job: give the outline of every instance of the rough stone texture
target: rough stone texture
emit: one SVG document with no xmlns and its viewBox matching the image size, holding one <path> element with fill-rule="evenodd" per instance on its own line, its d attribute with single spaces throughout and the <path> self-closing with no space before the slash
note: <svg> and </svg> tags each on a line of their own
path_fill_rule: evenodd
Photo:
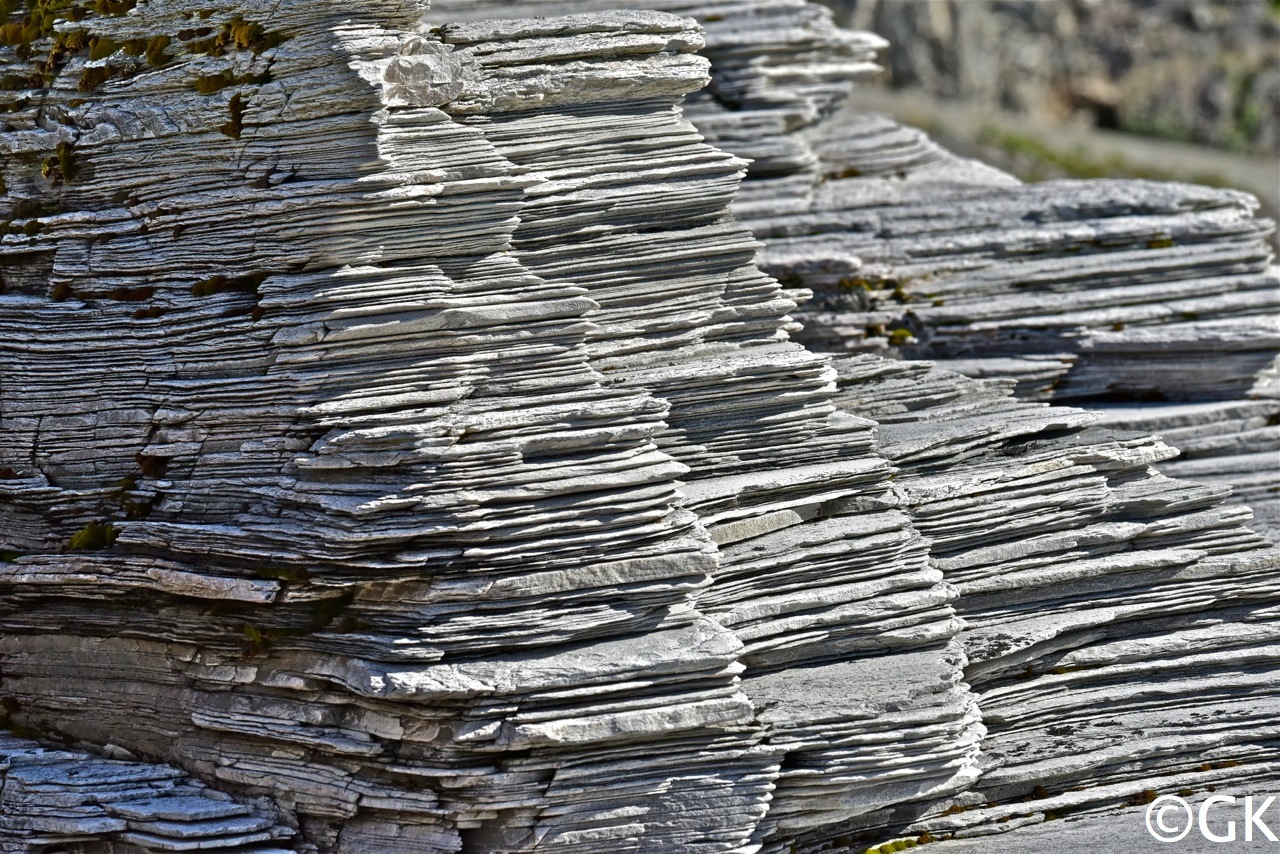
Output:
<svg viewBox="0 0 1280 854">
<path fill-rule="evenodd" d="M 879 419 L 882 452 L 901 469 L 898 479 L 919 530 L 931 541 L 931 560 L 961 592 L 956 608 L 966 623 L 967 678 L 977 692 L 988 734 L 982 745 L 987 765 L 974 791 L 945 806 L 966 812 L 923 820 L 911 829 L 935 834 L 990 832 L 989 823 L 1067 809 L 1061 798 L 1082 800 L 1073 809 L 1110 807 L 1149 788 L 1179 789 L 1172 774 L 1191 773 L 1181 788 L 1198 788 L 1235 773 L 1257 774 L 1256 761 L 1276 732 L 1274 651 L 1267 650 L 1277 558 L 1256 535 L 1240 527 L 1250 513 L 1200 510 L 1220 504 L 1228 490 L 1174 481 L 1156 473 L 1151 465 L 1176 454 L 1157 439 L 1098 428 L 1089 412 L 1017 402 L 1000 386 L 961 378 L 922 363 L 888 362 L 864 356 L 838 360 L 842 407 Z M 995 812 L 971 809 L 988 803 L 1007 804 Z"/>
<path fill-rule="evenodd" d="M 198 850 L 230 850 L 259 854 L 292 849 L 293 830 L 277 822 L 275 809 L 268 803 L 243 803 L 212 789 L 173 768 L 98 757 L 79 752 L 46 749 L 31 741 L 5 735 L 0 735 L 0 851 L 78 850 L 85 840 L 117 850 L 169 851 Z"/>
<path fill-rule="evenodd" d="M 1275 539 L 1280 479 L 1280 373 L 1280 273 L 1267 240 L 1275 224 L 1255 216 L 1257 201 L 1244 193 L 1146 181 L 1060 181 L 1023 185 L 1001 172 L 955 157 L 918 132 L 881 117 L 837 109 L 844 90 L 831 87 L 819 64 L 814 76 L 794 72 L 753 105 L 758 111 L 794 117 L 794 104 L 822 90 L 827 109 L 787 123 L 791 145 L 810 152 L 810 161 L 784 175 L 774 168 L 750 175 L 735 211 L 765 243 L 760 264 L 790 287 L 814 291 L 795 316 L 805 324 L 797 338 L 815 349 L 936 359 L 968 376 L 1012 379 L 1021 397 L 1097 404 L 1162 402 L 1199 407 L 1215 438 L 1207 442 L 1192 439 L 1187 458 L 1166 471 L 1236 487 L 1235 501 L 1260 505 L 1257 528 Z M 713 75 L 738 80 L 735 52 L 743 41 L 759 41 L 763 64 L 795 62 L 812 49 L 842 59 L 821 23 L 744 37 L 742 19 L 713 14 L 707 24 Z M 730 129 L 740 104 L 694 101 L 690 115 L 719 145 L 737 151 L 738 139 Z M 1115 415 L 1115 425 L 1185 436 L 1183 411 L 1178 405 Z M 1227 405 L 1251 408 L 1253 422 L 1214 418 Z"/>
<path fill-rule="evenodd" d="M 675 491 L 683 467 L 653 445 L 668 404 L 609 384 L 587 363 L 584 289 L 536 277 L 507 250 L 531 189 L 545 182 L 502 156 L 477 126 L 490 108 L 569 105 L 630 70 L 619 97 L 667 104 L 706 81 L 692 24 L 653 14 L 563 24 L 591 38 L 567 39 L 501 29 L 485 41 L 590 50 L 558 88 L 525 72 L 480 78 L 478 62 L 414 27 L 421 10 L 412 4 L 365 5 L 357 16 L 338 4 L 227 8 L 206 18 L 179 3 L 155 3 L 123 15 L 90 16 L 75 25 L 122 41 L 171 35 L 170 58 L 153 69 L 128 55 L 68 57 L 41 117 L 18 112 L 9 144 L 39 152 L 73 138 L 75 174 L 51 180 L 12 156 L 8 192 L 48 200 L 40 228 L 6 238 L 7 252 L 53 270 L 40 292 L 5 294 L 3 319 L 5 548 L 20 553 L 4 565 L 3 690 L 20 724 L 178 764 L 218 786 L 276 798 L 308 842 L 326 850 L 580 847 L 730 849 L 744 845 L 762 815 L 777 764 L 738 685 L 742 642 L 692 606 L 717 561 L 715 544 Z M 86 60 L 132 69 L 89 92 L 76 91 Z"/>
<path fill-rule="evenodd" d="M 616 12 L 601 4 L 527 3 L 520 11 L 570 16 L 497 20 L 510 4 L 441 0 L 420 26 L 417 3 L 191 6 L 159 0 L 32 21 L 8 62 L 49 64 L 5 130 L 5 293 L 0 295 L 0 697 L 11 728 L 69 742 L 107 789 L 147 779 L 149 790 L 61 845 L 95 851 L 199 850 L 204 838 L 296 851 L 787 851 L 882 841 L 904 832 L 967 836 L 1034 820 L 1063 798 L 1100 810 L 1150 788 L 1245 780 L 1260 772 L 1240 759 L 1274 746 L 1276 559 L 1219 489 L 1169 480 L 1152 467 L 1173 453 L 1160 439 L 1096 427 L 1094 414 L 1013 399 L 1006 383 L 967 378 L 923 363 L 815 353 L 792 341 L 797 292 L 759 270 L 753 233 L 729 214 L 748 164 L 703 138 L 776 134 L 774 169 L 749 181 L 740 206 L 761 216 L 784 189 L 805 216 L 829 144 L 809 136 L 882 41 L 832 29 L 826 11 L 798 0 L 663 5 L 667 12 Z M 883 157 L 947 163 L 919 134 L 871 125 Z M 45 842 L 0 825 L 0 845 L 38 852 Z M 88 820 L 60 782 L 47 805 Z M 1219 721 L 1197 741 L 1185 737 L 1200 713 Z M 1015 813 L 976 805 L 1015 800 Z"/>
</svg>

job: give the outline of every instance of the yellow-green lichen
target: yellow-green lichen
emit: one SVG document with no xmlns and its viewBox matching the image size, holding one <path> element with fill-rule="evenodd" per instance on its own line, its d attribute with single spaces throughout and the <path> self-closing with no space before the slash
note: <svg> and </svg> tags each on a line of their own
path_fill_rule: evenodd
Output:
<svg viewBox="0 0 1280 854">
<path fill-rule="evenodd" d="M 66 550 L 73 551 L 90 551 L 106 549 L 113 545 L 121 532 L 110 524 L 97 522 L 91 522 L 69 539 Z"/>
<path fill-rule="evenodd" d="M 216 33 L 208 28 L 191 31 L 180 31 L 178 35 L 180 40 L 185 42 L 186 48 L 190 53 L 220 56 L 231 50 L 248 50 L 255 54 L 260 54 L 279 45 L 288 39 L 288 35 L 269 31 L 259 23 L 248 21 L 238 16 L 225 23 Z M 191 35 L 190 39 L 184 39 L 183 35 Z"/>
<path fill-rule="evenodd" d="M 52 181 L 56 184 L 71 183 L 75 180 L 79 172 L 79 168 L 73 145 L 67 142 L 63 142 L 58 144 L 53 155 L 45 159 L 42 164 L 41 173 L 43 177 Z"/>
</svg>

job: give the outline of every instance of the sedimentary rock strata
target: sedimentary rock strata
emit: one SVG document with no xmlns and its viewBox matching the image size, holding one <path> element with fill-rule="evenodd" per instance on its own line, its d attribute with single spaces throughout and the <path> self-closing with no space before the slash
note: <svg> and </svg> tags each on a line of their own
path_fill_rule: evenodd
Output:
<svg viewBox="0 0 1280 854">
<path fill-rule="evenodd" d="M 47 749 L 34 742 L 5 735 L 0 737 L 0 846 L 5 851 L 44 850 L 81 850 L 178 851 L 229 851 L 277 854 L 293 850 L 294 830 L 277 822 L 271 804 L 239 802 L 170 767 L 95 756 L 81 752 Z"/>
<path fill-rule="evenodd" d="M 863 356 L 838 360 L 842 406 L 879 419 L 882 452 L 900 468 L 899 481 L 918 529 L 930 540 L 932 561 L 960 591 L 957 609 L 966 622 L 967 678 L 978 693 L 988 733 L 982 748 L 990 764 L 977 786 L 983 796 L 959 799 L 964 807 L 1020 799 L 1037 789 L 1040 796 L 1001 811 L 948 816 L 920 827 L 950 833 L 993 820 L 1063 809 L 1069 792 L 1100 785 L 1093 807 L 1111 805 L 1124 785 L 1146 788 L 1157 775 L 1192 770 L 1215 781 L 1256 758 L 1275 733 L 1274 668 L 1255 671 L 1249 662 L 1266 662 L 1276 558 L 1257 535 L 1242 527 L 1250 513 L 1219 507 L 1228 490 L 1172 480 L 1154 472 L 1152 465 L 1177 453 L 1156 438 L 1101 429 L 1092 413 L 1016 402 L 1005 389 L 947 374 L 926 364 L 891 362 Z M 1225 725 L 1203 732 L 1196 722 L 1208 717 Z M 1090 796 L 1079 796 L 1075 809 L 1090 805 Z"/>
<path fill-rule="evenodd" d="M 49 206 L 40 217 L 17 218 L 7 252 L 46 271 L 42 289 L 11 289 L 3 298 L 5 526 L 3 691 L 20 725 L 175 763 L 217 786 L 274 797 L 308 842 L 328 850 L 456 850 L 465 842 L 486 847 L 645 845 L 731 848 L 746 842 L 763 812 L 776 765 L 739 687 L 741 641 L 691 606 L 716 563 L 715 545 L 693 513 L 679 506 L 675 480 L 686 469 L 653 445 L 668 404 L 609 384 L 586 363 L 589 300 L 580 286 L 537 278 L 506 250 L 535 179 L 503 157 L 477 128 L 438 109 L 456 101 L 477 116 L 490 92 L 467 88 L 469 70 L 436 38 L 411 33 L 421 8 L 390 3 L 360 12 L 311 3 L 266 17 L 263 9 L 242 6 L 204 15 L 175 3 L 57 25 L 117 43 L 171 39 L 155 63 L 104 47 L 70 55 L 10 135 L 9 193 Z M 677 20 L 642 16 L 611 27 L 638 35 L 637 85 L 670 100 L 702 82 L 705 63 L 688 55 L 697 31 Z M 40 176 L 39 159 L 67 139 L 76 172 Z M 624 63 L 604 57 L 598 77 L 612 77 Z M 664 757 L 660 768 L 643 761 L 635 745 Z M 694 791 L 706 799 L 680 817 Z"/>
<path fill-rule="evenodd" d="M 722 218 L 744 164 L 712 149 L 666 104 L 626 103 L 620 84 L 601 77 L 579 104 L 560 104 L 553 114 L 489 115 L 485 131 L 505 155 L 550 181 L 536 192 L 514 240 L 515 256 L 542 277 L 582 284 L 599 305 L 587 343 L 592 362 L 613 384 L 647 390 L 672 404 L 659 445 L 689 467 L 682 490 L 719 547 L 720 562 L 711 587 L 699 594 L 697 606 L 743 641 L 744 691 L 759 710 L 764 736 L 784 767 L 757 835 L 777 846 L 798 832 L 916 797 L 954 792 L 973 780 L 980 727 L 972 696 L 959 680 L 963 657 L 951 641 L 958 627 L 941 574 L 926 564 L 926 548 L 890 489 L 891 470 L 873 448 L 872 422 L 839 413 L 831 400 L 833 374 L 826 360 L 785 341 L 792 302 L 751 264 L 756 247 L 746 230 Z M 681 197 L 686 176 L 702 174 L 696 204 L 661 207 L 657 216 L 630 213 L 634 199 Z M 443 27 L 446 42 L 468 45 L 481 25 Z M 841 701 L 812 702 L 824 684 L 848 687 Z M 498 64 L 482 56 L 483 81 Z M 609 123 L 603 127 L 596 116 L 611 102 Z M 508 38 L 530 38 L 514 23 Z M 557 184 L 557 177 L 589 175 Z"/>
<path fill-rule="evenodd" d="M 762 145 L 752 156 L 774 165 L 740 202 L 760 210 L 786 186 L 804 217 L 823 162 L 806 136 L 882 42 L 829 29 L 826 13 L 803 2 L 660 4 L 724 26 L 709 44 L 695 19 L 667 13 L 599 10 L 553 18 L 500 19 L 499 3 L 439 2 L 422 24 L 419 3 L 202 6 L 142 0 L 87 9 L 13 10 L 7 61 L 23 71 L 5 133 L 3 291 L 0 300 L 0 696 L 9 726 L 52 746 L 0 745 L 13 781 L 40 780 L 41 824 L 0 824 L 0 842 L 19 852 L 50 844 L 149 851 L 239 845 L 246 851 L 784 851 L 918 833 L 987 833 L 1007 816 L 967 807 L 1012 796 L 1030 822 L 1055 798 L 1108 809 L 1151 783 L 1246 779 L 1235 762 L 1273 738 L 1271 627 L 1276 559 L 1219 489 L 1172 481 L 1151 468 L 1173 452 L 1152 436 L 1097 428 L 1091 413 L 1017 401 L 1003 385 L 913 362 L 818 354 L 794 342 L 797 290 L 757 267 L 758 241 L 729 214 L 748 162 L 710 144 L 679 108 Z M 1208 743 L 1175 741 L 1202 711 L 1223 720 Z M 1078 725 L 1082 717 L 1108 721 L 1120 739 Z M 888 129 L 892 138 L 927 153 L 927 140 Z M 812 269 L 858 269 L 849 253 Z M 522 13 L 583 11 L 532 3 Z"/>
<path fill-rule="evenodd" d="M 949 154 L 919 132 L 883 118 L 839 109 L 840 91 L 829 87 L 827 64 L 844 62 L 849 48 L 834 47 L 825 27 L 795 3 L 767 4 L 775 16 L 790 8 L 792 27 L 760 26 L 754 17 L 722 15 L 713 5 L 697 11 L 706 22 L 714 79 L 722 73 L 743 91 L 737 57 L 753 41 L 760 46 L 755 90 L 769 95 L 741 101 L 706 98 L 690 102 L 690 116 L 719 146 L 738 151 L 742 110 L 785 117 L 789 144 L 808 153 L 789 168 L 753 169 L 735 211 L 764 242 L 761 266 L 792 288 L 811 288 L 815 295 L 796 312 L 804 326 L 796 337 L 815 349 L 937 359 L 966 376 L 1015 379 L 1019 396 L 1100 405 L 1170 403 L 1116 423 L 1184 437 L 1185 405 L 1198 406 L 1216 438 L 1205 444 L 1188 435 L 1187 460 L 1165 470 L 1236 486 L 1236 500 L 1263 505 L 1257 527 L 1274 538 L 1279 440 L 1272 427 L 1280 415 L 1277 369 L 1280 275 L 1268 241 L 1275 223 L 1256 217 L 1257 200 L 1234 191 L 1143 181 L 1057 181 L 1023 186 L 1008 175 Z M 1233 433 L 1234 419 L 1214 417 L 1229 401 L 1263 421 Z M 815 91 L 823 91 L 827 108 L 804 116 L 793 106 Z M 768 72 L 779 57 L 805 57 L 779 79 Z"/>
</svg>

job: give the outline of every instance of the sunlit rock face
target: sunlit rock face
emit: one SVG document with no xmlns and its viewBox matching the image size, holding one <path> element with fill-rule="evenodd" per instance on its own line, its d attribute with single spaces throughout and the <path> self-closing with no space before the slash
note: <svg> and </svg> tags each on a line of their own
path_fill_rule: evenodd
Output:
<svg viewBox="0 0 1280 854">
<path fill-rule="evenodd" d="M 477 125 L 496 103 L 555 103 L 544 82 L 483 80 L 479 64 L 415 25 L 423 10 L 413 4 L 297 4 L 286 9 L 158 3 L 101 13 L 53 12 L 53 25 L 11 51 L 45 61 L 49 76 L 11 116 L 5 179 L 12 212 L 5 259 L 26 276 L 3 299 L 4 698 L 19 726 L 179 766 L 220 789 L 270 797 L 301 840 L 327 850 L 588 847 L 613 836 L 633 848 L 682 846 L 696 827 L 711 850 L 743 846 L 762 816 L 777 763 L 738 684 L 743 643 L 693 604 L 718 561 L 715 543 L 675 490 L 686 469 L 654 445 L 669 405 L 640 391 L 611 386 L 586 360 L 592 301 L 577 284 L 540 278 L 509 251 L 531 190 L 546 182 L 502 156 Z M 705 81 L 694 29 L 679 20 L 639 14 L 623 24 L 645 41 L 643 60 L 625 39 L 584 65 L 584 85 L 634 61 L 662 73 L 640 75 L 633 96 L 673 101 Z M 79 833 L 74 814 L 44 827 L 12 826 L 14 837 Z"/>
<path fill-rule="evenodd" d="M 1280 536 L 1280 425 L 1280 271 L 1273 254 L 1275 223 L 1258 215 L 1258 200 L 1242 192 L 1187 184 L 1132 180 L 1067 180 L 1025 185 L 992 168 L 956 157 L 913 128 L 842 105 L 827 76 L 834 65 L 850 68 L 848 48 L 833 48 L 830 25 L 756 27 L 708 2 L 704 10 L 714 82 L 690 107 L 691 118 L 717 145 L 756 159 L 734 211 L 765 244 L 758 263 L 786 285 L 815 293 L 795 314 L 805 327 L 795 337 L 814 350 L 930 359 L 968 376 L 1012 381 L 1023 399 L 1063 401 L 1096 408 L 1113 427 L 1161 434 L 1184 452 L 1161 471 L 1233 489 L 1231 500 L 1255 509 L 1254 527 L 1274 541 Z M 768 151 L 746 129 L 764 124 L 761 114 L 775 118 Z M 914 42 L 883 51 L 888 58 L 928 49 Z M 983 13 L 976 3 L 955 12 L 976 23 Z M 755 42 L 754 62 L 743 63 L 743 41 Z M 801 3 L 756 4 L 772 13 Z M 806 112 L 797 106 L 817 101 L 823 108 Z M 793 154 L 782 160 L 768 153 L 785 149 Z"/>
<path fill-rule="evenodd" d="M 664 4 L 665 12 L 617 12 L 598 4 L 522 3 L 518 20 L 498 2 L 222 4 L 129 1 L 12 10 L 3 53 L 9 65 L 0 277 L 0 703 L 13 734 L 0 741 L 0 848 L 86 851 L 786 851 L 999 827 L 1006 814 L 970 805 L 1021 799 L 1019 822 L 1047 797 L 1098 810 L 1150 786 L 1153 775 L 1196 785 L 1220 779 L 1272 738 L 1274 559 L 1219 490 L 1170 481 L 1151 467 L 1173 453 L 1160 439 L 1097 428 L 1091 413 L 1016 401 L 1004 386 L 912 362 L 816 353 L 795 342 L 797 288 L 761 272 L 755 235 L 731 213 L 807 217 L 826 162 L 810 136 L 883 42 L 831 29 L 826 12 L 803 2 Z M 1221 721 L 1211 743 L 1183 739 L 1189 720 L 1207 709 Z"/>
<path fill-rule="evenodd" d="M 832 29 L 824 11 L 804 2 L 726 2 L 661 4 L 704 23 L 713 83 L 686 101 L 685 115 L 709 138 L 754 160 L 734 210 L 765 242 L 759 258 L 785 285 L 814 287 L 819 298 L 800 307 L 802 341 L 830 333 L 840 409 L 877 420 L 880 453 L 900 467 L 894 485 L 931 545 L 931 561 L 962 594 L 955 607 L 966 620 L 967 679 L 978 689 L 988 731 L 982 780 L 957 800 L 918 798 L 887 812 L 873 811 L 796 835 L 801 845 L 853 838 L 873 823 L 940 835 L 1037 820 L 1057 810 L 1106 809 L 1140 793 L 1162 775 L 1174 789 L 1242 776 L 1232 769 L 1273 737 L 1252 728 L 1259 698 L 1237 652 L 1272 660 L 1252 639 L 1269 606 L 1255 598 L 1277 567 L 1244 507 L 1222 508 L 1238 459 L 1227 453 L 1210 462 L 1218 482 L 1205 486 L 1176 481 L 1158 473 L 1178 452 L 1155 437 L 1104 429 L 1095 413 L 1023 403 L 1008 394 L 1015 379 L 1020 394 L 1035 396 L 1035 372 L 1048 385 L 1076 362 L 1055 334 L 1052 354 L 1000 350 L 1000 331 L 972 318 L 955 333 L 993 342 L 990 356 L 941 363 L 978 379 L 926 364 L 889 362 L 857 351 L 893 354 L 925 340 L 890 322 L 920 308 L 909 280 L 894 273 L 897 256 L 942 257 L 931 270 L 958 253 L 982 251 L 955 273 L 957 290 L 971 268 L 992 288 L 1025 290 L 1026 305 L 1104 299 L 1137 304 L 1149 328 L 1131 333 L 1134 343 L 1168 335 L 1212 346 L 1215 323 L 1168 326 L 1165 306 L 1140 304 L 1189 285 L 1229 296 L 1206 299 L 1237 338 L 1247 366 L 1203 361 L 1199 376 L 1171 370 L 1157 377 L 1165 388 L 1219 382 L 1231 393 L 1264 386 L 1274 347 L 1255 321 L 1226 318 L 1267 311 L 1267 222 L 1253 219 L 1250 200 L 1231 192 L 1145 182 L 1070 182 L 1035 188 L 942 150 L 922 134 L 878 118 L 837 112 L 849 79 L 865 73 L 882 40 Z M 1056 285 L 1011 281 L 1027 271 L 1003 244 L 1059 239 L 1055 218 L 1096 236 L 1100 253 L 1076 269 L 1053 257 L 1038 268 L 1076 273 Z M 1155 347 L 1094 370 L 1115 377 L 1149 375 Z M 850 300 L 848 328 L 832 326 L 812 307 L 833 292 Z M 1152 236 L 1138 248 L 1118 234 L 1162 228 L 1217 237 L 1200 243 Z M 496 2 L 456 0 L 436 10 L 473 17 L 499 13 Z M 521 8 L 549 14 L 605 8 L 602 2 L 545 2 Z M 1203 713 L 1234 720 L 1224 740 L 1196 732 Z M 1051 210 L 1014 227 L 999 213 L 1032 203 Z M 1224 282 L 1191 258 L 1216 258 L 1235 272 Z M 1076 330 L 1077 342 L 1124 338 L 1108 325 L 1103 331 Z M 1090 298 L 1089 271 L 1117 284 Z M 1015 309 L 1006 326 L 1022 329 L 1033 322 Z M 1197 631 L 1203 620 L 1225 624 L 1221 635 Z M 1171 409 L 1137 409 L 1161 425 Z M 874 275 L 865 254 L 887 259 Z M 1200 684 L 1205 694 L 1189 693 L 1178 685 Z"/>
</svg>

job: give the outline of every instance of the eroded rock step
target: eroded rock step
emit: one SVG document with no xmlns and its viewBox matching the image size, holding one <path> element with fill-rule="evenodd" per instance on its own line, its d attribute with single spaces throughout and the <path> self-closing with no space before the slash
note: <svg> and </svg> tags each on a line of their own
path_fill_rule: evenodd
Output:
<svg viewBox="0 0 1280 854">
<path fill-rule="evenodd" d="M 702 207 L 661 208 L 642 221 L 609 208 L 591 212 L 597 198 L 574 186 L 555 187 L 554 175 L 586 169 L 594 185 L 616 187 L 625 199 L 643 198 L 692 170 L 728 170 L 736 179 L 745 165 L 709 148 L 679 115 L 642 104 L 635 117 L 614 110 L 612 128 L 595 118 L 621 82 L 601 78 L 549 114 L 522 112 L 486 117 L 485 132 L 507 157 L 554 181 L 531 205 L 563 216 L 534 217 L 515 232 L 516 256 L 543 277 L 582 285 L 599 305 L 588 342 L 593 364 L 617 386 L 643 388 L 671 404 L 659 445 L 689 467 L 681 490 L 719 548 L 720 565 L 709 588 L 699 593 L 698 607 L 743 640 L 744 691 L 756 705 L 781 705 L 788 691 L 796 712 L 761 720 L 765 742 L 794 774 L 778 787 L 755 839 L 784 847 L 797 828 L 821 825 L 930 792 L 955 791 L 973 777 L 981 727 L 961 675 L 950 590 L 926 561 L 926 548 L 890 490 L 891 469 L 875 450 L 869 421 L 840 413 L 831 402 L 835 378 L 827 360 L 786 342 L 794 302 L 752 264 L 757 244 L 727 217 L 727 194 L 710 222 Z M 884 704 L 860 705 L 852 693 L 832 695 L 825 711 L 805 703 L 822 679 L 842 680 L 856 672 L 881 688 Z M 877 768 L 896 769 L 900 784 L 851 790 L 850 781 Z M 896 683 L 907 662 L 929 667 L 928 691 Z M 810 749 L 818 732 L 839 732 L 848 746 L 830 751 Z M 471 29 L 449 25 L 441 31 L 446 41 L 469 44 Z M 660 132 L 666 144 L 660 153 L 648 150 L 645 133 Z M 646 174 L 636 168 L 647 156 L 670 167 Z M 511 22 L 509 39 L 532 41 L 522 22 Z M 572 141 L 571 145 L 529 147 L 529 138 Z M 437 6 L 442 14 L 458 7 L 474 14 L 477 3 Z M 911 744 L 900 749 L 872 746 L 895 738 Z M 627 258 L 625 267 L 604 267 L 601 258 Z M 915 702 L 929 707 L 916 714 L 898 709 Z"/>
<path fill-rule="evenodd" d="M 171 767 L 103 758 L 77 751 L 48 749 L 30 740 L 5 735 L 0 736 L 0 837 L 9 851 L 40 851 L 55 846 L 77 851 L 85 841 L 145 852 L 204 850 L 262 854 L 291 848 L 297 830 L 280 822 L 273 809 L 263 804 L 239 802 Z"/>
<path fill-rule="evenodd" d="M 1007 697 L 988 761 L 992 784 L 1020 793 L 1037 773 L 1088 780 L 1072 749 L 1097 752 L 1087 738 L 1027 729 L 1019 715 L 1055 696 L 1051 676 L 1071 676 L 1089 697 L 1109 696 L 1130 732 L 1144 709 L 1129 698 L 1150 672 L 1123 668 L 1150 636 L 1212 654 L 1250 646 L 1241 624 L 1264 621 L 1271 592 L 1253 539 L 1215 490 L 1196 490 L 1150 473 L 1170 451 L 1154 439 L 1085 429 L 1089 416 L 1006 401 L 1003 386 L 873 359 L 853 369 L 791 343 L 797 281 L 775 282 L 754 265 L 755 242 L 727 213 L 746 162 L 710 146 L 672 107 L 708 80 L 694 22 L 651 12 L 460 24 L 497 6 L 447 2 L 417 31 L 418 4 L 288 7 L 263 24 L 249 7 L 212 12 L 153 1 L 142 14 L 89 16 L 89 32 L 148 42 L 139 56 L 122 49 L 97 73 L 73 50 L 40 96 L 68 113 L 54 130 L 17 107 L 15 143 L 56 161 L 37 184 L 31 171 L 6 172 L 7 199 L 58 200 L 3 239 L 28 291 L 0 296 L 0 365 L 33 379 L 0 446 L 17 558 L 5 565 L 1 687 L 21 724 L 169 758 L 234 791 L 274 796 L 320 850 L 774 850 L 955 818 L 947 806 L 982 798 L 979 721 L 956 634 L 955 603 L 1011 634 L 972 648 L 969 672 L 999 699 L 1012 667 L 1033 680 Z M 738 63 L 722 87 L 736 112 L 765 127 L 780 108 L 792 129 L 812 127 L 882 42 L 833 30 L 816 5 L 707 3 Z M 778 146 L 770 191 L 812 187 L 819 160 L 800 135 Z M 1153 758 L 1112 757 L 1100 776 L 1133 788 L 1131 762 L 1171 772 L 1195 753 L 1170 755 L 1157 738 Z M 1206 683 L 1231 717 L 1251 684 L 1217 672 Z M 93 392 L 68 381 L 59 364 L 75 355 L 107 379 Z M 171 181 L 128 173 L 148 152 L 172 150 Z M 917 135 L 898 134 L 920 171 L 948 167 Z M 1192 594 L 1174 624 L 1148 623 L 1173 590 Z M 850 401 L 861 370 L 881 378 L 870 409 Z M 851 254 L 823 252 L 813 270 L 857 269 Z M 1130 602 L 1118 581 L 1160 581 L 1151 597 Z M 954 537 L 929 561 L 929 515 Z M 1039 522 L 1045 538 L 1027 555 L 1012 546 Z M 177 61 L 149 41 L 170 32 L 184 47 Z M 1003 816 L 974 811 L 965 826 L 984 833 Z M 990 507 L 947 502 L 975 492 L 1000 496 Z M 1234 721 L 1221 737 L 1227 754 L 1244 749 Z M 1205 620 L 1225 629 L 1192 639 Z M 1047 606 L 1051 624 L 1027 622 Z"/>
</svg>

